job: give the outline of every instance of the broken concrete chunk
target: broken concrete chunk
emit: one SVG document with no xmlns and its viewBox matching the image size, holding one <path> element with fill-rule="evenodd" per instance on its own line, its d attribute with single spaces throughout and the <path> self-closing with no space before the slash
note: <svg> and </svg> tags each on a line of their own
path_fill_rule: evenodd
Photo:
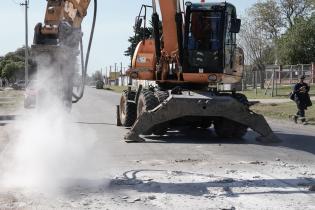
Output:
<svg viewBox="0 0 315 210">
<path fill-rule="evenodd" d="M 156 196 L 154 195 L 149 195 L 148 198 L 150 200 L 155 200 L 156 198 Z"/>
</svg>

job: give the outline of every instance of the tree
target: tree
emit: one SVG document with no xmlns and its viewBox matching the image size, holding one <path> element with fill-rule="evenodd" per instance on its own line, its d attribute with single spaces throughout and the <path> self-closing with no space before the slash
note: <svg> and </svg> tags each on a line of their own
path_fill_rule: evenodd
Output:
<svg viewBox="0 0 315 210">
<path fill-rule="evenodd" d="M 5 78 L 9 80 L 24 79 L 25 74 L 22 70 L 24 69 L 25 57 L 24 58 L 25 53 L 25 49 L 23 46 L 22 48 L 18 48 L 16 51 L 7 53 L 1 60 L 0 58 L 0 77 Z M 36 68 L 36 63 L 31 60 L 28 61 L 29 65 L 30 75 L 34 73 Z"/>
<path fill-rule="evenodd" d="M 289 59 L 288 57 L 289 49 L 287 49 L 284 55 L 280 55 L 285 52 L 284 47 L 289 47 L 289 43 L 285 41 L 290 38 L 291 42 L 293 39 L 303 41 L 303 40 L 293 38 L 293 32 L 291 32 L 287 35 L 291 28 L 296 28 L 291 31 L 297 31 L 300 26 L 297 26 L 302 23 L 297 20 L 304 19 L 308 19 L 312 14 L 312 12 L 314 17 L 314 10 L 315 0 L 263 0 L 253 5 L 246 16 L 251 17 L 250 24 L 251 29 L 246 31 L 259 33 L 256 38 L 260 40 L 253 45 L 260 50 L 261 50 L 260 42 L 265 43 L 265 40 L 270 40 L 267 44 L 264 44 L 266 49 L 259 51 L 259 56 L 265 63 L 267 59 L 269 62 L 273 55 L 274 63 L 278 63 L 280 58 L 282 62 L 285 61 L 293 61 L 292 57 Z M 257 61 L 257 52 L 253 54 L 253 51 L 251 54 L 256 56 L 256 63 Z M 282 38 L 282 34 L 286 34 L 284 36 L 289 36 L 286 38 Z M 282 44 L 282 49 L 280 50 L 280 46 L 277 45 Z M 303 33 L 302 28 L 299 32 Z M 306 59 L 309 55 L 305 55 Z M 295 33 L 296 37 L 299 35 Z M 304 50 L 300 50 L 301 53 Z M 245 47 L 249 47 L 248 45 Z M 308 40 L 311 41 L 312 39 Z M 293 50 L 294 48 L 290 49 Z"/>
<path fill-rule="evenodd" d="M 295 20 L 295 24 L 280 38 L 279 43 L 279 51 L 280 59 L 283 64 L 300 64 L 305 63 L 303 64 L 314 62 L 315 58 L 315 15 L 312 15 L 312 17 L 307 19 L 302 18 L 302 17 Z"/>
<path fill-rule="evenodd" d="M 92 80 L 95 81 L 103 81 L 103 79 L 101 71 L 97 71 L 93 74 L 92 75 Z"/>
<path fill-rule="evenodd" d="M 260 87 L 264 89 L 264 82 L 265 76 L 264 72 L 265 68 L 265 64 L 269 64 L 274 62 L 273 58 L 274 52 L 274 48 L 270 46 L 272 46 L 272 42 L 268 40 L 268 39 L 263 32 L 262 28 L 257 25 L 257 22 L 249 16 L 247 18 L 243 18 L 241 30 L 239 34 L 238 45 L 244 50 L 245 56 L 245 63 L 252 66 L 252 69 L 256 69 L 260 74 L 261 82 Z"/>
<path fill-rule="evenodd" d="M 148 27 L 139 27 L 138 31 L 137 29 L 136 31 L 136 27 L 137 26 L 133 27 L 134 33 L 134 35 L 130 37 L 129 37 L 128 41 L 130 44 L 130 45 L 126 51 L 124 53 L 125 56 L 129 56 L 131 60 L 132 59 L 134 52 L 139 42 L 143 40 L 143 39 L 147 39 L 153 37 L 153 28 L 152 23 L 153 22 L 149 21 L 150 26 Z M 162 37 L 162 23 L 160 20 L 159 25 L 160 37 Z"/>
<path fill-rule="evenodd" d="M 280 0 L 279 4 L 280 6 L 280 10 L 282 13 L 284 20 L 288 23 L 286 23 L 288 28 L 289 28 L 293 27 L 296 18 L 305 17 L 309 15 L 311 15 L 310 14 L 314 8 L 314 0 Z"/>
<path fill-rule="evenodd" d="M 265 35 L 266 36 L 271 39 L 277 39 L 279 36 L 281 29 L 284 25 L 283 20 L 281 16 L 281 9 L 278 4 L 276 0 L 267 0 L 265 1 L 259 2 L 253 5 L 253 6 L 249 11 L 249 15 L 253 17 L 255 24 Z"/>
<path fill-rule="evenodd" d="M 135 30 L 137 29 L 134 26 L 134 31 L 135 35 L 130 37 L 129 37 L 128 41 L 130 44 L 130 45 L 126 51 L 124 53 L 125 56 L 129 56 L 132 60 L 132 57 L 136 48 L 136 47 L 141 40 L 150 38 L 152 34 L 153 29 L 151 28 L 153 27 L 145 28 L 141 27 L 139 30 Z"/>
<path fill-rule="evenodd" d="M 23 74 L 22 71 L 24 68 L 24 63 L 22 62 L 10 62 L 5 65 L 5 66 L 2 70 L 2 76 L 3 78 L 7 78 L 9 80 L 13 78 L 14 78 L 15 81 L 17 75 L 19 74 Z"/>
</svg>

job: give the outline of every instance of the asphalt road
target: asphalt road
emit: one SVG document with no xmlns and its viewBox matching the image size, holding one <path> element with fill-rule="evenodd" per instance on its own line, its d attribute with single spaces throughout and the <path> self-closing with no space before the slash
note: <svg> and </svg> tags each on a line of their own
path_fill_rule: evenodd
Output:
<svg viewBox="0 0 315 210">
<path fill-rule="evenodd" d="M 73 122 L 82 131 L 82 135 L 87 131 L 95 141 L 88 151 L 89 170 L 84 173 L 73 175 L 67 178 L 67 184 L 62 187 L 59 194 L 51 197 L 42 192 L 33 192 L 16 189 L 0 190 L 0 207 L 17 208 L 53 208 L 113 209 L 277 209 L 315 209 L 315 192 L 309 189 L 315 182 L 315 136 L 314 127 L 307 127 L 275 121 L 270 121 L 271 126 L 276 133 L 283 141 L 279 144 L 269 145 L 264 145 L 255 141 L 256 134 L 250 130 L 243 140 L 236 139 L 230 140 L 217 138 L 212 130 L 196 130 L 183 133 L 172 133 L 167 136 L 159 137 L 152 136 L 146 138 L 146 142 L 140 143 L 125 143 L 123 139 L 128 129 L 116 126 L 116 105 L 119 101 L 119 95 L 115 93 L 91 88 L 87 88 L 84 99 L 73 107 Z"/>
</svg>

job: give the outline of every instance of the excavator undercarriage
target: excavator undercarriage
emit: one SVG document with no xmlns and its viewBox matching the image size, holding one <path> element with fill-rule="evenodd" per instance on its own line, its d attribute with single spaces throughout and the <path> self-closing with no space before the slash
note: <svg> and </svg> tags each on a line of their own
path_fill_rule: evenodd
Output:
<svg viewBox="0 0 315 210">
<path fill-rule="evenodd" d="M 140 87 L 137 94 L 135 91 L 124 91 L 121 102 L 118 108 L 118 124 L 127 127 L 132 127 L 125 137 L 127 142 L 136 142 L 145 140 L 140 135 L 162 135 L 166 134 L 168 130 L 183 126 L 188 126 L 188 128 L 209 128 L 213 125 L 216 133 L 219 137 L 226 138 L 242 138 L 247 132 L 249 128 L 261 135 L 257 140 L 270 143 L 279 141 L 269 126 L 264 117 L 251 111 L 247 99 L 244 95 L 235 92 L 229 93 L 220 93 L 214 90 L 204 91 L 196 91 L 182 90 L 180 87 L 169 90 L 161 91 L 154 88 L 144 89 Z"/>
</svg>

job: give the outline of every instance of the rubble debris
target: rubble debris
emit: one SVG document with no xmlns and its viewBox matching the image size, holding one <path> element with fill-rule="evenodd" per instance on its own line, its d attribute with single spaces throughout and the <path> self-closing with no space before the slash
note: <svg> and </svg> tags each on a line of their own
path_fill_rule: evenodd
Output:
<svg viewBox="0 0 315 210">
<path fill-rule="evenodd" d="M 238 171 L 236 170 L 226 170 L 226 174 L 235 173 Z"/>
<path fill-rule="evenodd" d="M 249 162 L 249 164 L 259 165 L 263 165 L 267 164 L 261 161 L 256 161 L 258 160 Z"/>
<path fill-rule="evenodd" d="M 156 196 L 154 195 L 149 195 L 148 198 L 150 200 L 155 200 L 156 198 Z"/>
</svg>

